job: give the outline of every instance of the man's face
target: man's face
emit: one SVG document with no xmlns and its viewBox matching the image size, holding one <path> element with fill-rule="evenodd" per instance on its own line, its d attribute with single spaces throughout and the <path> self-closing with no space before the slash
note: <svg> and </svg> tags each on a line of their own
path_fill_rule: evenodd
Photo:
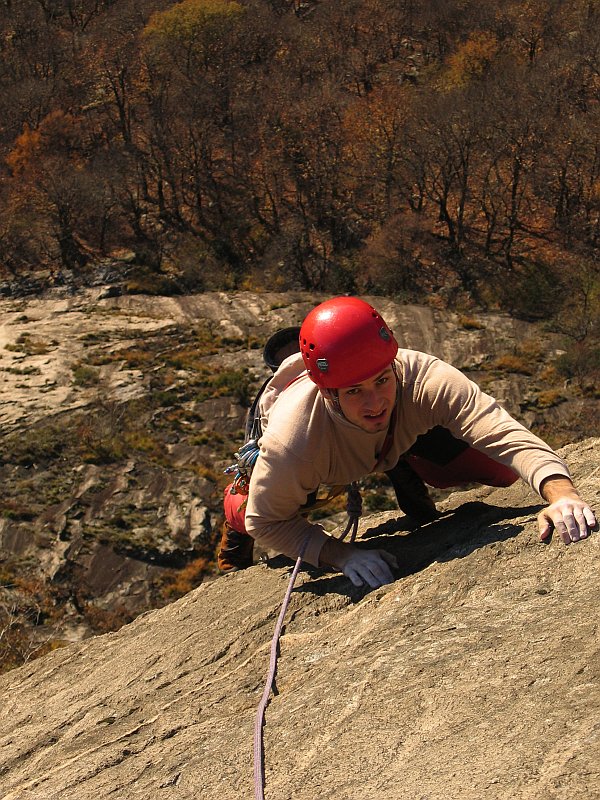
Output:
<svg viewBox="0 0 600 800">
<path fill-rule="evenodd" d="M 387 429 L 396 399 L 396 377 L 391 365 L 379 374 L 361 383 L 337 390 L 341 410 L 347 420 L 353 423 L 366 432 L 375 433 Z"/>
</svg>

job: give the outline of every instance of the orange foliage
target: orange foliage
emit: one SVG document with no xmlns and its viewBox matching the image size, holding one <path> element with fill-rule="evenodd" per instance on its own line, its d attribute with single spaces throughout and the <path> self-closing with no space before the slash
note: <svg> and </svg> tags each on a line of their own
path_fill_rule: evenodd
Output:
<svg viewBox="0 0 600 800">
<path fill-rule="evenodd" d="M 443 83 L 446 88 L 464 87 L 473 80 L 481 79 L 489 70 L 499 49 L 498 41 L 494 34 L 483 31 L 471 35 L 466 42 L 458 46 L 456 50 L 448 59 L 448 68 Z"/>
<path fill-rule="evenodd" d="M 162 596 L 166 599 L 171 600 L 181 597 L 200 585 L 204 579 L 212 570 L 213 564 L 206 558 L 200 557 L 190 562 L 187 566 L 182 569 L 177 571 L 173 570 L 165 579 L 161 591 Z"/>
<path fill-rule="evenodd" d="M 6 161 L 14 176 L 23 177 L 28 173 L 41 168 L 43 164 L 61 157 L 66 159 L 73 163 L 84 161 L 82 121 L 70 114 L 58 110 L 50 113 L 42 120 L 36 129 L 31 129 L 27 122 L 24 126 L 23 133 L 16 139 L 13 149 L 6 157 Z"/>
</svg>

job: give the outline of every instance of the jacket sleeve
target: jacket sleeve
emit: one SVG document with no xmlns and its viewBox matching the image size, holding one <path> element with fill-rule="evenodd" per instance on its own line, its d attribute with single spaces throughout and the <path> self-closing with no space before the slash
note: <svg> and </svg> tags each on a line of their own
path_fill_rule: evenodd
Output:
<svg viewBox="0 0 600 800">
<path fill-rule="evenodd" d="M 566 463 L 544 442 L 517 421 L 493 398 L 485 393 L 457 369 L 437 359 L 433 359 L 423 374 L 414 383 L 414 399 L 422 413 L 430 413 L 432 425 L 441 425 L 447 428 L 457 437 L 515 471 L 538 493 L 543 480 L 553 475 L 570 476 Z"/>
<path fill-rule="evenodd" d="M 311 463 L 303 461 L 293 455 L 272 435 L 267 430 L 260 443 L 260 455 L 252 473 L 245 520 L 247 531 L 263 546 L 293 558 L 298 557 L 305 540 L 307 544 L 303 558 L 312 565 L 319 566 L 319 553 L 328 536 L 321 525 L 309 523 L 300 513 L 310 493 L 318 489 L 320 480 Z"/>
</svg>

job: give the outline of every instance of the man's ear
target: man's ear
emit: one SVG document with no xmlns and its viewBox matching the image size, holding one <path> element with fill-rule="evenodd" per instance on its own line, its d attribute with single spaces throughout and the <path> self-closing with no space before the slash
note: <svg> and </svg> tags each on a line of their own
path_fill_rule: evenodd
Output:
<svg viewBox="0 0 600 800">
<path fill-rule="evenodd" d="M 326 399 L 332 401 L 336 401 L 338 398 L 338 391 L 334 389 L 331 389 L 319 387 L 319 391 L 322 396 Z"/>
</svg>

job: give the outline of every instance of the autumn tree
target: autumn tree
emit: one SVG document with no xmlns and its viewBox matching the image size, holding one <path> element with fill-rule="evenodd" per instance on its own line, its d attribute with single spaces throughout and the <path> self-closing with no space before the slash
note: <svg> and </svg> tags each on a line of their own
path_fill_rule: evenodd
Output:
<svg viewBox="0 0 600 800">
<path fill-rule="evenodd" d="M 345 145 L 351 161 L 350 178 L 354 182 L 358 201 L 365 217 L 375 221 L 381 221 L 397 211 L 400 205 L 411 205 L 413 197 L 413 181 L 407 182 L 403 170 L 406 154 L 406 123 L 414 92 L 402 86 L 385 86 L 350 104 L 345 113 L 343 121 Z"/>
<path fill-rule="evenodd" d="M 263 68 L 275 49 L 276 39 L 260 14 L 250 20 L 248 10 L 237 3 L 220 0 L 185 0 L 167 11 L 155 14 L 144 30 L 145 87 L 144 94 L 148 139 L 145 149 L 153 187 L 153 198 L 161 218 L 177 228 L 200 237 L 237 273 L 252 256 L 256 243 L 248 213 L 255 206 L 250 198 L 252 161 L 250 154 L 257 145 L 257 128 L 260 116 L 253 107 Z"/>
<path fill-rule="evenodd" d="M 46 115 L 52 110 L 56 95 L 66 89 L 66 58 L 64 44 L 48 26 L 35 0 L 23 0 L 5 7 L 0 17 L 0 118 L 2 122 L 0 129 L 0 146 L 2 154 L 6 154 L 25 124 L 34 129 Z"/>
<path fill-rule="evenodd" d="M 47 223 L 49 236 L 56 243 L 58 260 L 65 267 L 71 269 L 83 266 L 87 260 L 82 234 L 85 219 L 91 209 L 99 209 L 104 205 L 99 185 L 89 166 L 89 147 L 82 119 L 60 112 L 53 112 L 44 119 L 36 129 L 25 128 L 5 161 L 12 172 L 9 185 L 12 189 L 10 207 L 16 222 L 23 217 L 27 219 L 38 216 Z"/>
<path fill-rule="evenodd" d="M 154 267 L 198 264 L 196 285 L 224 288 L 269 285 L 349 292 L 368 283 L 418 299 L 444 284 L 509 307 L 509 300 L 479 289 L 500 282 L 508 294 L 527 294 L 516 286 L 551 286 L 562 254 L 591 259 L 599 237 L 598 117 L 600 76 L 599 4 L 587 0 L 518 2 L 355 0 L 338 4 L 279 0 L 23 0 L 4 4 L 0 24 L 0 261 L 11 268 L 53 262 L 76 267 L 118 246 L 132 248 L 138 262 Z M 386 279 L 387 266 L 398 274 Z"/>
</svg>

